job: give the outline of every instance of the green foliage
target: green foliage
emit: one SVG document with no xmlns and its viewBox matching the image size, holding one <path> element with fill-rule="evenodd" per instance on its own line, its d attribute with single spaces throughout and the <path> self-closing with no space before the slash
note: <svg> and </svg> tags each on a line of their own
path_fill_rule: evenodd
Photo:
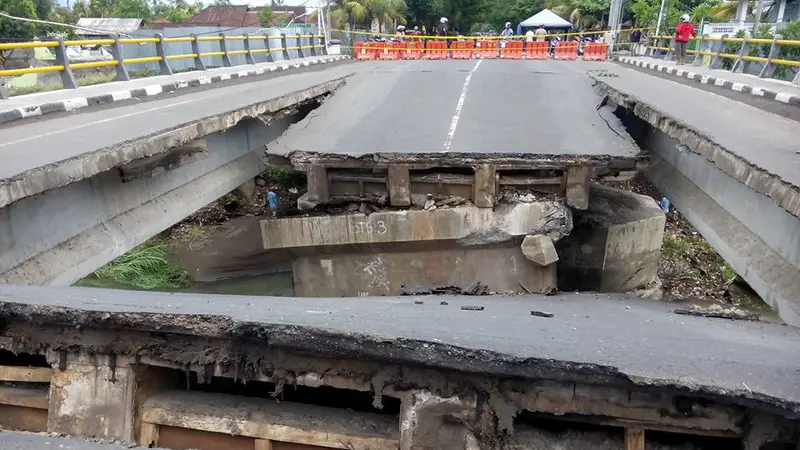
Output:
<svg viewBox="0 0 800 450">
<path fill-rule="evenodd" d="M 682 261 L 686 267 L 685 276 L 692 279 L 708 278 L 721 280 L 727 284 L 731 283 L 737 276 L 735 272 L 716 251 L 712 248 L 708 242 L 699 235 L 690 236 L 686 235 L 664 235 L 662 247 L 662 256 L 668 261 Z"/>
<path fill-rule="evenodd" d="M 358 27 L 368 27 L 375 19 L 382 25 L 387 25 L 395 21 L 402 23 L 407 22 L 405 17 L 407 5 L 404 0 L 334 0 L 334 6 L 331 14 L 331 18 L 337 28 L 342 28 L 347 24 Z"/>
<path fill-rule="evenodd" d="M 150 77 L 160 75 L 160 72 L 152 69 L 138 69 L 129 71 L 130 77 L 134 79 Z"/>
<path fill-rule="evenodd" d="M 274 166 L 270 166 L 266 173 L 266 177 L 268 185 L 277 185 L 286 188 L 298 188 L 306 185 L 306 179 L 304 174 L 296 171 Z"/>
<path fill-rule="evenodd" d="M 166 247 L 162 245 L 156 245 L 146 244 L 129 252 L 96 271 L 94 275 L 98 278 L 124 284 L 141 289 L 176 289 L 188 287 L 191 281 L 185 270 L 169 262 L 166 258 Z"/>
<path fill-rule="evenodd" d="M 33 38 L 37 30 L 36 25 L 32 23 L 0 18 L 0 36 L 22 40 L 29 40 Z M 36 11 L 36 3 L 32 0 L 0 0 L 0 11 L 1 11 L 13 16 L 35 19 L 38 18 Z"/>
<path fill-rule="evenodd" d="M 265 7 L 259 10 L 258 15 L 259 22 L 262 27 L 268 27 L 273 25 L 272 21 L 273 21 L 274 14 L 272 8 L 268 7 Z"/>
<path fill-rule="evenodd" d="M 216 0 L 213 2 L 213 6 L 228 6 L 232 5 L 232 4 L 231 0 Z"/>
<path fill-rule="evenodd" d="M 800 20 L 796 20 L 788 23 L 778 31 L 782 38 L 786 40 L 800 40 Z M 778 58 L 788 60 L 800 61 L 800 46 L 782 46 L 779 53 Z M 792 70 L 785 66 L 779 66 L 776 71 L 776 75 L 779 76 Z M 799 70 L 796 66 L 793 70 Z"/>
</svg>

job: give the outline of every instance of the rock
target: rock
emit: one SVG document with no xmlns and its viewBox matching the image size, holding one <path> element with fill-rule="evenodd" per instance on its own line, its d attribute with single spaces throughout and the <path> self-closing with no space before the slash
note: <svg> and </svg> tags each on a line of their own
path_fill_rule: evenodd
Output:
<svg viewBox="0 0 800 450">
<path fill-rule="evenodd" d="M 543 311 L 531 310 L 530 313 L 533 316 L 541 317 L 546 318 L 550 318 L 555 317 L 553 313 Z"/>
<path fill-rule="evenodd" d="M 297 199 L 297 207 L 302 211 L 306 211 L 314 209 L 317 205 L 317 203 L 308 200 L 308 194 L 306 193 Z"/>
<path fill-rule="evenodd" d="M 553 241 L 550 237 L 543 235 L 530 235 L 525 237 L 521 245 L 521 249 L 525 257 L 534 263 L 542 267 L 545 267 L 558 261 L 558 255 L 554 246 Z"/>
<path fill-rule="evenodd" d="M 433 199 L 429 199 L 425 202 L 424 209 L 430 211 L 437 209 L 435 203 Z"/>
<path fill-rule="evenodd" d="M 660 278 L 656 276 L 654 281 L 650 286 L 646 288 L 633 291 L 634 294 L 639 297 L 645 299 L 658 301 L 662 300 L 663 296 L 663 286 Z"/>
<path fill-rule="evenodd" d="M 261 178 L 257 178 L 256 180 L 256 184 L 260 187 L 262 187 L 266 186 L 266 182 L 265 180 Z"/>
</svg>

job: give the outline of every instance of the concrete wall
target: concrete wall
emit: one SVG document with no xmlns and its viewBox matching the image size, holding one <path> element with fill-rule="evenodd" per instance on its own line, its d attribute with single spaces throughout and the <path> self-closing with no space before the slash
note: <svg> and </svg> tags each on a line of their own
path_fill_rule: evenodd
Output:
<svg viewBox="0 0 800 450">
<path fill-rule="evenodd" d="M 295 260 L 293 265 L 296 295 L 303 297 L 322 297 L 398 295 L 403 284 L 417 285 L 424 284 L 466 287 L 477 281 L 487 285 L 495 292 L 511 291 L 516 292 L 547 292 L 556 286 L 556 264 L 540 267 L 531 262 L 523 255 L 517 241 L 509 245 L 486 248 L 459 248 L 403 252 L 355 253 L 317 257 L 305 257 Z"/>
<path fill-rule="evenodd" d="M 209 135 L 206 155 L 187 165 L 146 178 L 123 182 L 119 171 L 114 170 L 18 201 L 0 210 L 0 282 L 31 284 L 70 284 L 179 221 L 203 206 L 215 200 L 264 170 L 264 164 L 257 152 L 286 128 L 290 122 L 288 118 L 276 121 L 268 128 L 254 120 L 243 122 L 226 132 Z"/>
<path fill-rule="evenodd" d="M 587 211 L 574 211 L 574 232 L 557 244 L 559 256 L 559 288 L 563 290 L 588 290 L 604 292 L 625 292 L 645 287 L 656 279 L 666 219 L 664 214 L 652 198 L 595 184 L 591 188 Z"/>
</svg>

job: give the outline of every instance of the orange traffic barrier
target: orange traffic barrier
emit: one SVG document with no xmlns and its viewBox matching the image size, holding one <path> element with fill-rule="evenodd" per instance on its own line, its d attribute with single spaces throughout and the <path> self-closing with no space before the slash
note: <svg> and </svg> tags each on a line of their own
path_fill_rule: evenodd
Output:
<svg viewBox="0 0 800 450">
<path fill-rule="evenodd" d="M 576 60 L 577 58 L 578 43 L 573 41 L 560 41 L 555 45 L 554 59 L 561 60 Z"/>
<path fill-rule="evenodd" d="M 424 44 L 419 40 L 412 40 L 406 44 L 406 48 L 402 54 L 401 53 L 401 58 L 411 60 L 418 59 L 422 59 Z"/>
<path fill-rule="evenodd" d="M 400 59 L 400 52 L 404 47 L 403 43 L 389 42 L 379 43 L 378 50 L 378 59 L 383 60 L 395 60 Z"/>
<path fill-rule="evenodd" d="M 356 59 L 361 60 L 372 60 L 377 59 L 377 52 L 376 43 L 370 42 L 356 42 L 355 45 L 355 53 Z"/>
<path fill-rule="evenodd" d="M 603 61 L 607 59 L 607 51 L 608 45 L 604 43 L 587 43 L 584 45 L 583 56 L 583 60 L 590 61 Z"/>
<path fill-rule="evenodd" d="M 448 49 L 447 42 L 443 40 L 429 40 L 426 44 L 426 51 L 423 59 L 434 59 L 438 60 L 443 59 L 447 59 L 447 53 Z"/>
<path fill-rule="evenodd" d="M 526 42 L 526 58 L 529 59 L 541 60 L 548 59 L 549 55 L 548 48 L 548 42 L 544 41 Z"/>
<path fill-rule="evenodd" d="M 474 52 L 473 53 L 476 58 L 494 59 L 499 57 L 498 46 L 498 41 L 494 40 L 478 40 L 475 44 Z"/>
<path fill-rule="evenodd" d="M 500 58 L 507 59 L 522 59 L 523 47 L 523 41 L 500 41 Z"/>
<path fill-rule="evenodd" d="M 470 40 L 466 41 L 455 41 L 451 46 L 451 59 L 472 59 L 474 48 L 474 41 Z"/>
</svg>

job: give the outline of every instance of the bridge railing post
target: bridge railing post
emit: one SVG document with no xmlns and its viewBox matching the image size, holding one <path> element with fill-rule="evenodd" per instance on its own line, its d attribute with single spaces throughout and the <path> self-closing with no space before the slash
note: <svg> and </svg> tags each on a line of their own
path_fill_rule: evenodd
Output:
<svg viewBox="0 0 800 450">
<path fill-rule="evenodd" d="M 60 73 L 63 88 L 74 89 L 79 87 L 70 66 L 70 64 L 63 38 L 59 36 L 55 38 L 59 45 L 54 48 L 55 52 L 56 64 L 62 66 L 64 68 Z"/>
<path fill-rule="evenodd" d="M 749 54 L 750 48 L 750 43 L 745 36 L 740 49 L 738 53 L 737 58 L 731 68 L 731 72 L 736 73 L 742 73 L 745 69 L 748 62 L 742 58 Z"/>
<path fill-rule="evenodd" d="M 195 55 L 194 60 L 195 70 L 203 71 L 207 69 L 204 64 L 200 55 L 200 46 L 197 35 L 193 33 L 189 35 L 192 39 L 191 44 L 192 53 Z"/>
<path fill-rule="evenodd" d="M 727 34 L 723 34 L 720 41 L 715 41 L 715 49 L 711 51 L 716 54 L 715 55 L 712 60 L 709 67 L 712 69 L 718 69 L 722 67 L 723 58 L 719 56 L 724 51 L 727 46 L 725 39 L 727 39 L 729 35 Z"/>
<path fill-rule="evenodd" d="M 232 67 L 230 56 L 228 53 L 227 46 L 224 33 L 218 33 L 221 39 L 219 40 L 220 44 L 220 52 L 222 52 L 222 61 L 224 67 Z"/>
<path fill-rule="evenodd" d="M 282 52 L 283 60 L 289 60 L 290 58 L 288 49 L 288 45 L 286 35 L 285 33 L 281 33 L 280 36 L 281 36 L 281 40 Z"/>
<path fill-rule="evenodd" d="M 311 56 L 317 56 L 317 51 L 315 43 L 316 38 L 314 37 L 316 36 L 313 32 L 310 36 L 309 40 L 310 52 Z"/>
<path fill-rule="evenodd" d="M 271 41 L 268 31 L 264 33 L 265 39 L 265 48 L 269 50 L 266 53 L 266 62 L 274 62 L 275 60 L 270 43 Z"/>
<path fill-rule="evenodd" d="M 672 56 L 674 55 L 675 46 L 676 42 L 674 38 L 674 37 L 671 38 L 666 40 L 666 45 L 668 49 L 665 53 L 663 57 L 664 60 L 672 60 Z"/>
<path fill-rule="evenodd" d="M 707 40 L 708 35 L 701 35 L 697 47 L 697 52 L 693 61 L 692 62 L 692 66 L 701 66 L 705 57 L 704 53 L 710 52 L 712 41 Z"/>
<path fill-rule="evenodd" d="M 128 81 L 131 79 L 124 61 L 123 51 L 118 34 L 114 34 L 110 37 L 116 41 L 112 45 L 110 50 L 113 58 L 115 59 L 117 63 L 115 67 L 116 73 L 116 81 Z"/>
<path fill-rule="evenodd" d="M 304 53 L 302 47 L 302 37 L 301 33 L 296 33 L 295 36 L 297 51 L 298 58 L 304 58 Z"/>
<path fill-rule="evenodd" d="M 326 35 L 323 32 L 320 36 L 320 42 L 322 53 L 322 55 L 328 55 L 328 48 Z"/>
<path fill-rule="evenodd" d="M 156 44 L 156 49 L 157 53 L 160 58 L 159 64 L 160 68 L 161 75 L 171 75 L 173 73 L 169 64 L 165 50 L 165 46 L 163 34 L 158 33 L 154 36 L 157 40 Z"/>
<path fill-rule="evenodd" d="M 243 41 L 244 45 L 244 49 L 247 53 L 245 54 L 246 64 L 255 64 L 255 61 L 253 57 L 250 40 L 250 33 L 243 33 L 244 39 Z"/>
<path fill-rule="evenodd" d="M 8 94 L 6 90 L 4 85 L 0 85 L 0 100 L 9 98 L 8 97 Z"/>
<path fill-rule="evenodd" d="M 772 60 L 777 58 L 779 54 L 781 49 L 781 45 L 776 42 L 782 39 L 782 37 L 780 34 L 775 34 L 773 39 L 767 59 L 762 69 L 759 74 L 759 78 L 769 78 L 773 75 L 775 68 L 776 64 L 772 64 Z"/>
</svg>

